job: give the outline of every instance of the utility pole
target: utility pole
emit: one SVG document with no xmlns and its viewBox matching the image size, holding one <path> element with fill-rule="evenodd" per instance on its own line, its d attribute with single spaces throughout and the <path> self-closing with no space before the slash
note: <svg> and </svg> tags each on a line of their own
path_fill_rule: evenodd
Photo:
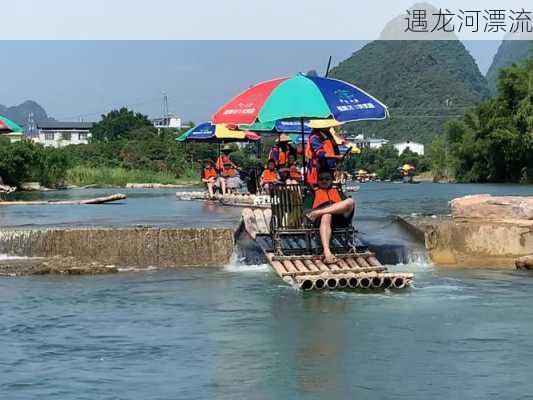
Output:
<svg viewBox="0 0 533 400">
<path fill-rule="evenodd" d="M 169 115 L 168 102 L 168 97 L 166 93 L 167 92 L 163 92 L 163 118 L 167 119 Z"/>
<path fill-rule="evenodd" d="M 27 122 L 27 132 L 26 132 L 30 138 L 33 137 L 34 132 L 36 127 L 35 126 L 34 116 L 33 112 L 29 112 Z"/>
</svg>

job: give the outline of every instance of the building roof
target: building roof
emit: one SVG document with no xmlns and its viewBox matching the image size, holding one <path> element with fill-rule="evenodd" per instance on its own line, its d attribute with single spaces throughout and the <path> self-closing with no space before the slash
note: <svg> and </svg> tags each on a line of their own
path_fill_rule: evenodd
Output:
<svg viewBox="0 0 533 400">
<path fill-rule="evenodd" d="M 92 129 L 96 123 L 92 122 L 62 122 L 54 121 L 52 122 L 42 122 L 37 124 L 37 128 L 40 129 Z"/>
</svg>

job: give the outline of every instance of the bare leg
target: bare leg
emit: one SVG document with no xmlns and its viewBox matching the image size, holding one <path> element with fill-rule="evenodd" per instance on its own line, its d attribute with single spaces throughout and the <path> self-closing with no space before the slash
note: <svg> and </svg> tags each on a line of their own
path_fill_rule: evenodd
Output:
<svg viewBox="0 0 533 400">
<path fill-rule="evenodd" d="M 213 180 L 209 180 L 207 183 L 207 185 L 209 196 L 210 198 L 214 197 L 213 190 L 214 181 Z"/>
<path fill-rule="evenodd" d="M 327 259 L 333 257 L 330 249 L 330 243 L 332 232 L 331 228 L 332 218 L 332 214 L 322 214 L 320 221 L 320 236 L 323 249 L 324 258 Z"/>
<path fill-rule="evenodd" d="M 327 214 L 338 215 L 342 214 L 346 214 L 350 212 L 354 209 L 355 205 L 353 199 L 349 198 L 337 203 L 336 203 L 324 208 L 311 211 L 308 215 L 310 219 L 314 220 L 318 218 Z"/>
<path fill-rule="evenodd" d="M 225 178 L 221 178 L 220 180 L 222 195 L 225 195 L 226 193 L 226 183 Z"/>
</svg>

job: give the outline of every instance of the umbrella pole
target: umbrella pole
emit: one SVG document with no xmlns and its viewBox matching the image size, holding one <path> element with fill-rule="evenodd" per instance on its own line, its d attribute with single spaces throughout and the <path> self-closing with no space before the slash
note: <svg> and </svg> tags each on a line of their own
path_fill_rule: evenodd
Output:
<svg viewBox="0 0 533 400">
<path fill-rule="evenodd" d="M 302 148 L 302 152 L 303 172 L 303 180 L 304 186 L 307 182 L 306 175 L 306 162 L 305 155 L 304 126 L 304 120 L 302 116 L 300 119 L 301 127 L 301 132 Z"/>
</svg>

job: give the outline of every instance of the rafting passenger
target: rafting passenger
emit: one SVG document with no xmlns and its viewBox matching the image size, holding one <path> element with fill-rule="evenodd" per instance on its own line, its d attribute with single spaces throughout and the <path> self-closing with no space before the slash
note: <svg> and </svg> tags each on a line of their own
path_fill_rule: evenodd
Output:
<svg viewBox="0 0 533 400">
<path fill-rule="evenodd" d="M 218 175 L 213 161 L 208 159 L 205 163 L 202 173 L 201 179 L 205 186 L 209 194 L 209 197 L 212 198 L 214 197 L 214 189 L 216 185 L 218 179 Z"/>
<path fill-rule="evenodd" d="M 296 156 L 296 149 L 289 144 L 290 140 L 289 136 L 285 134 L 281 134 L 276 140 L 275 144 L 270 150 L 268 158 L 274 160 L 276 164 L 276 168 L 280 168 L 288 166 L 289 156 L 292 155 Z"/>
<path fill-rule="evenodd" d="M 230 159 L 230 154 L 233 150 L 230 146 L 226 144 L 222 149 L 222 154 L 218 158 L 216 163 L 216 167 L 219 173 L 218 185 L 221 189 L 223 196 L 228 192 L 234 191 L 240 187 L 242 183 L 239 176 L 237 169 L 237 165 Z"/>
<path fill-rule="evenodd" d="M 338 261 L 336 257 L 331 253 L 330 244 L 332 233 L 332 227 L 345 227 L 350 225 L 354 214 L 355 206 L 353 199 L 347 198 L 338 190 L 333 185 L 333 175 L 330 170 L 323 170 L 318 175 L 318 184 L 313 193 L 310 197 L 306 198 L 304 206 L 308 211 L 305 216 L 314 223 L 319 228 L 321 241 L 323 249 L 324 263 L 328 264 L 332 264 Z"/>
<path fill-rule="evenodd" d="M 260 186 L 268 193 L 274 185 L 280 182 L 280 177 L 276 169 L 276 162 L 274 159 L 270 159 L 267 164 L 267 168 L 263 172 L 260 178 Z"/>
<path fill-rule="evenodd" d="M 312 186 L 316 186 L 318 183 L 318 170 L 327 170 L 334 171 L 336 168 L 337 161 L 343 158 L 340 154 L 332 133 L 329 128 L 320 127 L 318 128 L 313 128 L 312 132 L 307 141 L 305 151 L 306 157 L 309 161 L 308 164 L 307 183 Z M 316 125 L 320 126 L 320 122 Z M 311 121 L 309 126 L 312 126 Z"/>
<path fill-rule="evenodd" d="M 289 174 L 290 184 L 298 184 L 302 182 L 302 174 L 300 169 L 297 164 L 295 155 L 289 155 Z"/>
</svg>

